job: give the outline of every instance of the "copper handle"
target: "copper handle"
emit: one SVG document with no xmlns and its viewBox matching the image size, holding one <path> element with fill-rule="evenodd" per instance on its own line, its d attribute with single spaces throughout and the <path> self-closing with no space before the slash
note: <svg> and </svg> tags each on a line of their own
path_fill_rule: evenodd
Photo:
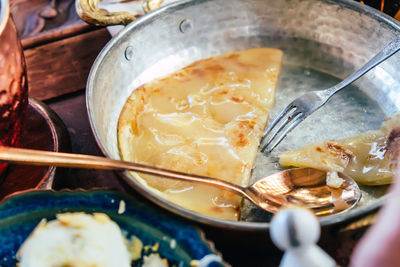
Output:
<svg viewBox="0 0 400 267">
<path fill-rule="evenodd" d="M 378 214 L 377 210 L 376 212 L 369 214 L 347 225 L 339 230 L 339 232 L 356 231 L 361 229 L 366 228 L 372 225 L 376 222 Z"/>
<path fill-rule="evenodd" d="M 126 25 L 133 21 L 137 18 L 144 14 L 133 14 L 125 11 L 113 12 L 109 12 L 105 10 L 97 8 L 100 0 L 75 0 L 75 6 L 77 13 L 85 22 L 98 26 L 105 26 L 123 24 L 121 25 Z M 162 4 L 163 0 L 143 0 L 142 6 L 145 14 L 157 8 Z"/>
<path fill-rule="evenodd" d="M 94 156 L 79 154 L 56 152 L 10 147 L 4 146 L 0 146 L 0 161 L 4 161 L 31 165 L 48 166 L 86 168 L 109 170 L 120 170 L 118 171 L 128 170 L 178 180 L 182 180 L 194 182 L 211 185 L 246 197 L 246 193 L 243 192 L 243 188 L 239 186 L 222 180 L 204 176 L 163 169 L 138 163 L 122 161 L 104 157 Z"/>
</svg>

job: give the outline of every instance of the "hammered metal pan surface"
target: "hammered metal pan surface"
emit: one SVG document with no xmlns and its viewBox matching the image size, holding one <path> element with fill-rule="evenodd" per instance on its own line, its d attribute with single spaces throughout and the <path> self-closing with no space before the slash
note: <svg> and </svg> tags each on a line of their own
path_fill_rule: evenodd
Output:
<svg viewBox="0 0 400 267">
<path fill-rule="evenodd" d="M 87 83 L 87 106 L 92 128 L 99 146 L 108 157 L 120 159 L 117 143 L 117 122 L 124 103 L 133 90 L 142 84 L 175 71 L 197 60 L 228 52 L 256 47 L 278 47 L 284 51 L 283 67 L 276 92 L 276 104 L 270 115 L 271 119 L 295 97 L 309 90 L 323 89 L 332 85 L 361 66 L 400 32 L 400 25 L 394 20 L 373 9 L 353 1 L 305 0 L 229 0 L 182 0 L 147 14 L 131 23 L 108 43 L 94 63 Z M 311 142 L 348 137 L 370 129 L 377 129 L 386 117 L 400 111 L 400 76 L 397 72 L 400 67 L 400 55 L 395 55 L 371 71 L 357 82 L 333 97 L 328 104 L 315 113 L 292 132 L 270 157 L 258 156 L 252 180 L 278 170 L 277 155 L 281 151 L 302 146 Z M 155 195 L 126 173 L 121 173 L 125 180 L 138 191 L 156 203 L 177 214 L 196 221 L 219 227 L 246 230 L 267 229 L 270 215 L 244 204 L 241 221 L 235 222 L 211 218 L 182 208 Z M 322 225 L 330 225 L 364 215 L 383 204 L 386 187 L 363 187 L 364 197 L 359 206 L 348 212 L 320 219 Z"/>
</svg>

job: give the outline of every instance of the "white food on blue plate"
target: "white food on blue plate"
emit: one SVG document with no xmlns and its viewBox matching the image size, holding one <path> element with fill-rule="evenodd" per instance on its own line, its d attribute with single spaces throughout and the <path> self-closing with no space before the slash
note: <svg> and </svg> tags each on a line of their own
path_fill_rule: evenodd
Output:
<svg viewBox="0 0 400 267">
<path fill-rule="evenodd" d="M 107 215 L 100 213 L 95 213 L 91 215 L 83 213 L 66 213 L 57 215 L 57 220 L 48 221 L 44 220 L 38 225 L 21 247 L 18 253 L 19 263 L 19 267 L 35 267 L 60 266 L 105 267 L 112 266 L 127 267 L 131 266 L 131 255 L 128 250 L 126 240 L 117 224 L 110 219 Z"/>
</svg>

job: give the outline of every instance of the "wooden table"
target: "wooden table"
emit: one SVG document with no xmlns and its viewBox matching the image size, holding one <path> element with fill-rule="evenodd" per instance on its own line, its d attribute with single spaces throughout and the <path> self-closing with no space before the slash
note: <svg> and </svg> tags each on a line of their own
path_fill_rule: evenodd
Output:
<svg viewBox="0 0 400 267">
<path fill-rule="evenodd" d="M 36 17 L 36 24 L 41 23 L 45 25 L 34 33 L 26 30 L 30 22 L 24 19 L 16 22 L 21 32 L 27 63 L 31 96 L 45 101 L 61 118 L 65 124 L 70 135 L 72 152 L 94 155 L 102 155 L 96 143 L 91 131 L 86 111 L 85 96 L 84 89 L 89 69 L 100 50 L 110 38 L 106 30 L 89 26 L 77 20 L 76 14 L 71 11 L 73 0 L 56 1 L 41 0 L 35 1 L 13 0 L 17 5 L 13 10 L 22 18 L 33 17 L 26 15 L 27 5 Z M 273 246 L 267 232 L 241 232 L 223 229 L 197 224 L 215 244 L 217 249 L 222 253 L 225 260 L 233 266 L 278 266 L 282 253 Z M 128 186 L 115 173 L 110 171 L 75 169 L 67 169 L 55 178 L 54 189 L 73 188 L 91 189 L 96 188 L 107 188 L 124 191 L 136 196 L 148 205 L 155 206 Z M 350 232 L 338 232 L 340 226 L 323 229 L 320 245 L 342 265 L 346 265 L 352 250 L 364 231 Z M 64 23 L 59 23 L 58 30 L 46 30 L 46 23 L 50 24 L 60 18 L 43 18 L 40 13 L 51 14 L 51 9 L 55 9 L 59 15 L 69 11 L 70 16 L 64 17 Z M 32 8 L 32 3 L 38 3 Z M 189 220 L 188 223 L 196 224 Z M 51 8 L 45 12 L 42 10 Z"/>
</svg>

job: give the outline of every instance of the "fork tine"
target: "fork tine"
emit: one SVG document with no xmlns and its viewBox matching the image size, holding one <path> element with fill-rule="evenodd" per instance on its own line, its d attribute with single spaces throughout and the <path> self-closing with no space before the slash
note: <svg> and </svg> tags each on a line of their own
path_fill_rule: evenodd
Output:
<svg viewBox="0 0 400 267">
<path fill-rule="evenodd" d="M 264 152 L 265 149 L 280 132 L 295 118 L 301 113 L 296 109 L 291 113 L 292 114 L 287 115 L 285 120 L 279 125 L 278 129 L 275 130 L 270 136 L 268 140 L 265 144 L 261 150 L 261 152 Z"/>
<path fill-rule="evenodd" d="M 260 144 L 262 144 L 263 143 L 265 139 L 276 125 L 280 122 L 283 117 L 290 111 L 296 107 L 294 105 L 293 107 L 293 102 L 292 102 L 283 110 L 281 112 L 268 127 L 265 131 L 261 139 Z"/>
<path fill-rule="evenodd" d="M 272 144 L 266 153 L 266 154 L 270 153 L 284 138 L 288 133 L 292 130 L 302 121 L 306 118 L 305 114 L 303 113 L 299 113 L 295 115 L 297 116 L 299 114 L 301 115 L 288 127 L 284 130 L 284 131 L 278 138 L 273 145 Z M 261 150 L 261 151 L 263 154 L 270 143 L 269 141 Z"/>
</svg>

